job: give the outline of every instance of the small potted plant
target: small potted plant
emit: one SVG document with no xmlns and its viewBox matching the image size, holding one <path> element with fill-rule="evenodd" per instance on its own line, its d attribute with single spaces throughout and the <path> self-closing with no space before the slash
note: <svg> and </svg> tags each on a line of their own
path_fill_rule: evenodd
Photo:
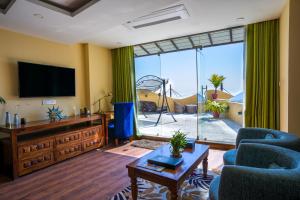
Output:
<svg viewBox="0 0 300 200">
<path fill-rule="evenodd" d="M 187 142 L 186 138 L 186 134 L 185 134 L 179 130 L 177 132 L 176 130 L 170 141 L 171 146 L 170 149 L 172 157 L 179 158 L 181 157 L 181 153 L 184 149 L 186 146 Z"/>
<path fill-rule="evenodd" d="M 209 80 L 213 85 L 215 89 L 215 91 L 212 95 L 212 99 L 217 99 L 217 91 L 218 87 L 222 84 L 225 79 L 225 77 L 221 75 L 216 74 L 212 74 L 210 79 Z"/>
<path fill-rule="evenodd" d="M 206 105 L 205 103 L 205 107 L 206 111 L 209 111 L 213 113 L 213 117 L 215 118 L 219 118 L 221 113 L 224 113 L 226 111 L 227 107 L 228 107 L 226 103 L 224 103 L 213 101 L 207 100 Z"/>
<path fill-rule="evenodd" d="M 6 102 L 4 98 L 0 96 L 0 104 L 6 104 Z"/>
</svg>

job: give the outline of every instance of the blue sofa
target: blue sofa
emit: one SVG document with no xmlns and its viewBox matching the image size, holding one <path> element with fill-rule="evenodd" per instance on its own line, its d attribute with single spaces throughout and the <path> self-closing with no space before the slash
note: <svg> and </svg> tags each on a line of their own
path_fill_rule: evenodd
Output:
<svg viewBox="0 0 300 200">
<path fill-rule="evenodd" d="M 244 143 L 239 145 L 236 160 L 236 165 L 225 165 L 220 176 L 216 177 L 212 182 L 209 190 L 210 200 L 300 200 L 300 152 L 276 146 L 264 144 L 254 144 Z"/>
<path fill-rule="evenodd" d="M 240 144 L 243 143 L 258 143 L 274 145 L 283 147 L 297 151 L 300 151 L 300 138 L 294 135 L 284 132 L 276 130 L 260 128 L 241 128 L 238 133 L 236 141 L 236 149 L 230 150 L 225 153 L 223 157 L 224 163 L 224 165 L 233 165 L 235 164 L 237 149 L 238 149 Z"/>
</svg>

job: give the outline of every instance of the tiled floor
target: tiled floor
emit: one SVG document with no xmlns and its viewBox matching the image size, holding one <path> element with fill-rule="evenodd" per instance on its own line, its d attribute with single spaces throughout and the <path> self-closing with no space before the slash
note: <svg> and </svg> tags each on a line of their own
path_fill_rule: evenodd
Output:
<svg viewBox="0 0 300 200">
<path fill-rule="evenodd" d="M 197 136 L 197 130 L 199 126 L 199 139 L 217 142 L 230 143 L 234 143 L 236 138 L 237 132 L 241 126 L 235 122 L 229 119 L 223 118 L 218 119 L 214 119 L 211 115 L 207 113 L 203 113 L 198 118 L 197 114 L 174 114 L 174 116 L 177 121 L 175 123 L 170 114 L 163 114 L 161 119 L 158 125 L 155 125 L 158 118 L 159 114 L 153 114 L 139 115 L 138 118 L 139 129 L 140 133 L 146 135 L 150 136 L 169 137 L 177 130 L 181 130 L 189 136 L 187 137 L 196 138 Z"/>
</svg>

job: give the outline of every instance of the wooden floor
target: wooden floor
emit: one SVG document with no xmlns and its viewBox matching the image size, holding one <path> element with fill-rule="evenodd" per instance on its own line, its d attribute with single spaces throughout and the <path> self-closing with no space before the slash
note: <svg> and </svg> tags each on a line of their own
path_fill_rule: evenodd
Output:
<svg viewBox="0 0 300 200">
<path fill-rule="evenodd" d="M 0 178 L 0 200 L 15 200 L 19 199 L 26 200 L 30 200 L 43 199 L 41 200 L 54 199 L 73 200 L 82 199 L 87 200 L 92 199 L 102 200 L 109 199 L 117 192 L 130 184 L 127 174 L 126 164 L 151 151 L 149 150 L 133 147 L 128 144 L 127 145 L 105 151 L 93 151 L 77 157 L 49 167 L 34 173 L 22 177 L 14 181 L 7 182 L 4 178 Z M 223 151 L 215 150 L 210 150 L 209 161 L 209 169 L 218 169 L 222 164 L 222 159 Z"/>
</svg>

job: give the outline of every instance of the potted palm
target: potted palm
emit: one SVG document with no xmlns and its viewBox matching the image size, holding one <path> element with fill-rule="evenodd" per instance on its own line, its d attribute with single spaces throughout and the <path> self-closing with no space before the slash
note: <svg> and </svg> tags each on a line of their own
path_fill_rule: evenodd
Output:
<svg viewBox="0 0 300 200">
<path fill-rule="evenodd" d="M 206 105 L 205 103 L 205 107 L 206 111 L 208 111 L 212 112 L 214 118 L 219 118 L 221 113 L 224 113 L 226 111 L 227 107 L 228 107 L 226 103 L 224 103 L 213 101 L 207 100 Z"/>
<path fill-rule="evenodd" d="M 4 98 L 0 96 L 0 104 L 6 104 L 6 102 Z"/>
<path fill-rule="evenodd" d="M 210 79 L 209 80 L 213 85 L 215 89 L 215 91 L 212 95 L 212 99 L 217 99 L 217 90 L 218 88 L 222 83 L 225 79 L 225 77 L 221 75 L 216 74 L 212 74 Z"/>
<path fill-rule="evenodd" d="M 186 134 L 185 134 L 179 130 L 177 132 L 176 130 L 170 141 L 171 147 L 170 146 L 171 155 L 176 158 L 180 158 L 181 157 L 181 153 L 184 149 L 186 146 L 187 142 L 186 138 Z"/>
</svg>

